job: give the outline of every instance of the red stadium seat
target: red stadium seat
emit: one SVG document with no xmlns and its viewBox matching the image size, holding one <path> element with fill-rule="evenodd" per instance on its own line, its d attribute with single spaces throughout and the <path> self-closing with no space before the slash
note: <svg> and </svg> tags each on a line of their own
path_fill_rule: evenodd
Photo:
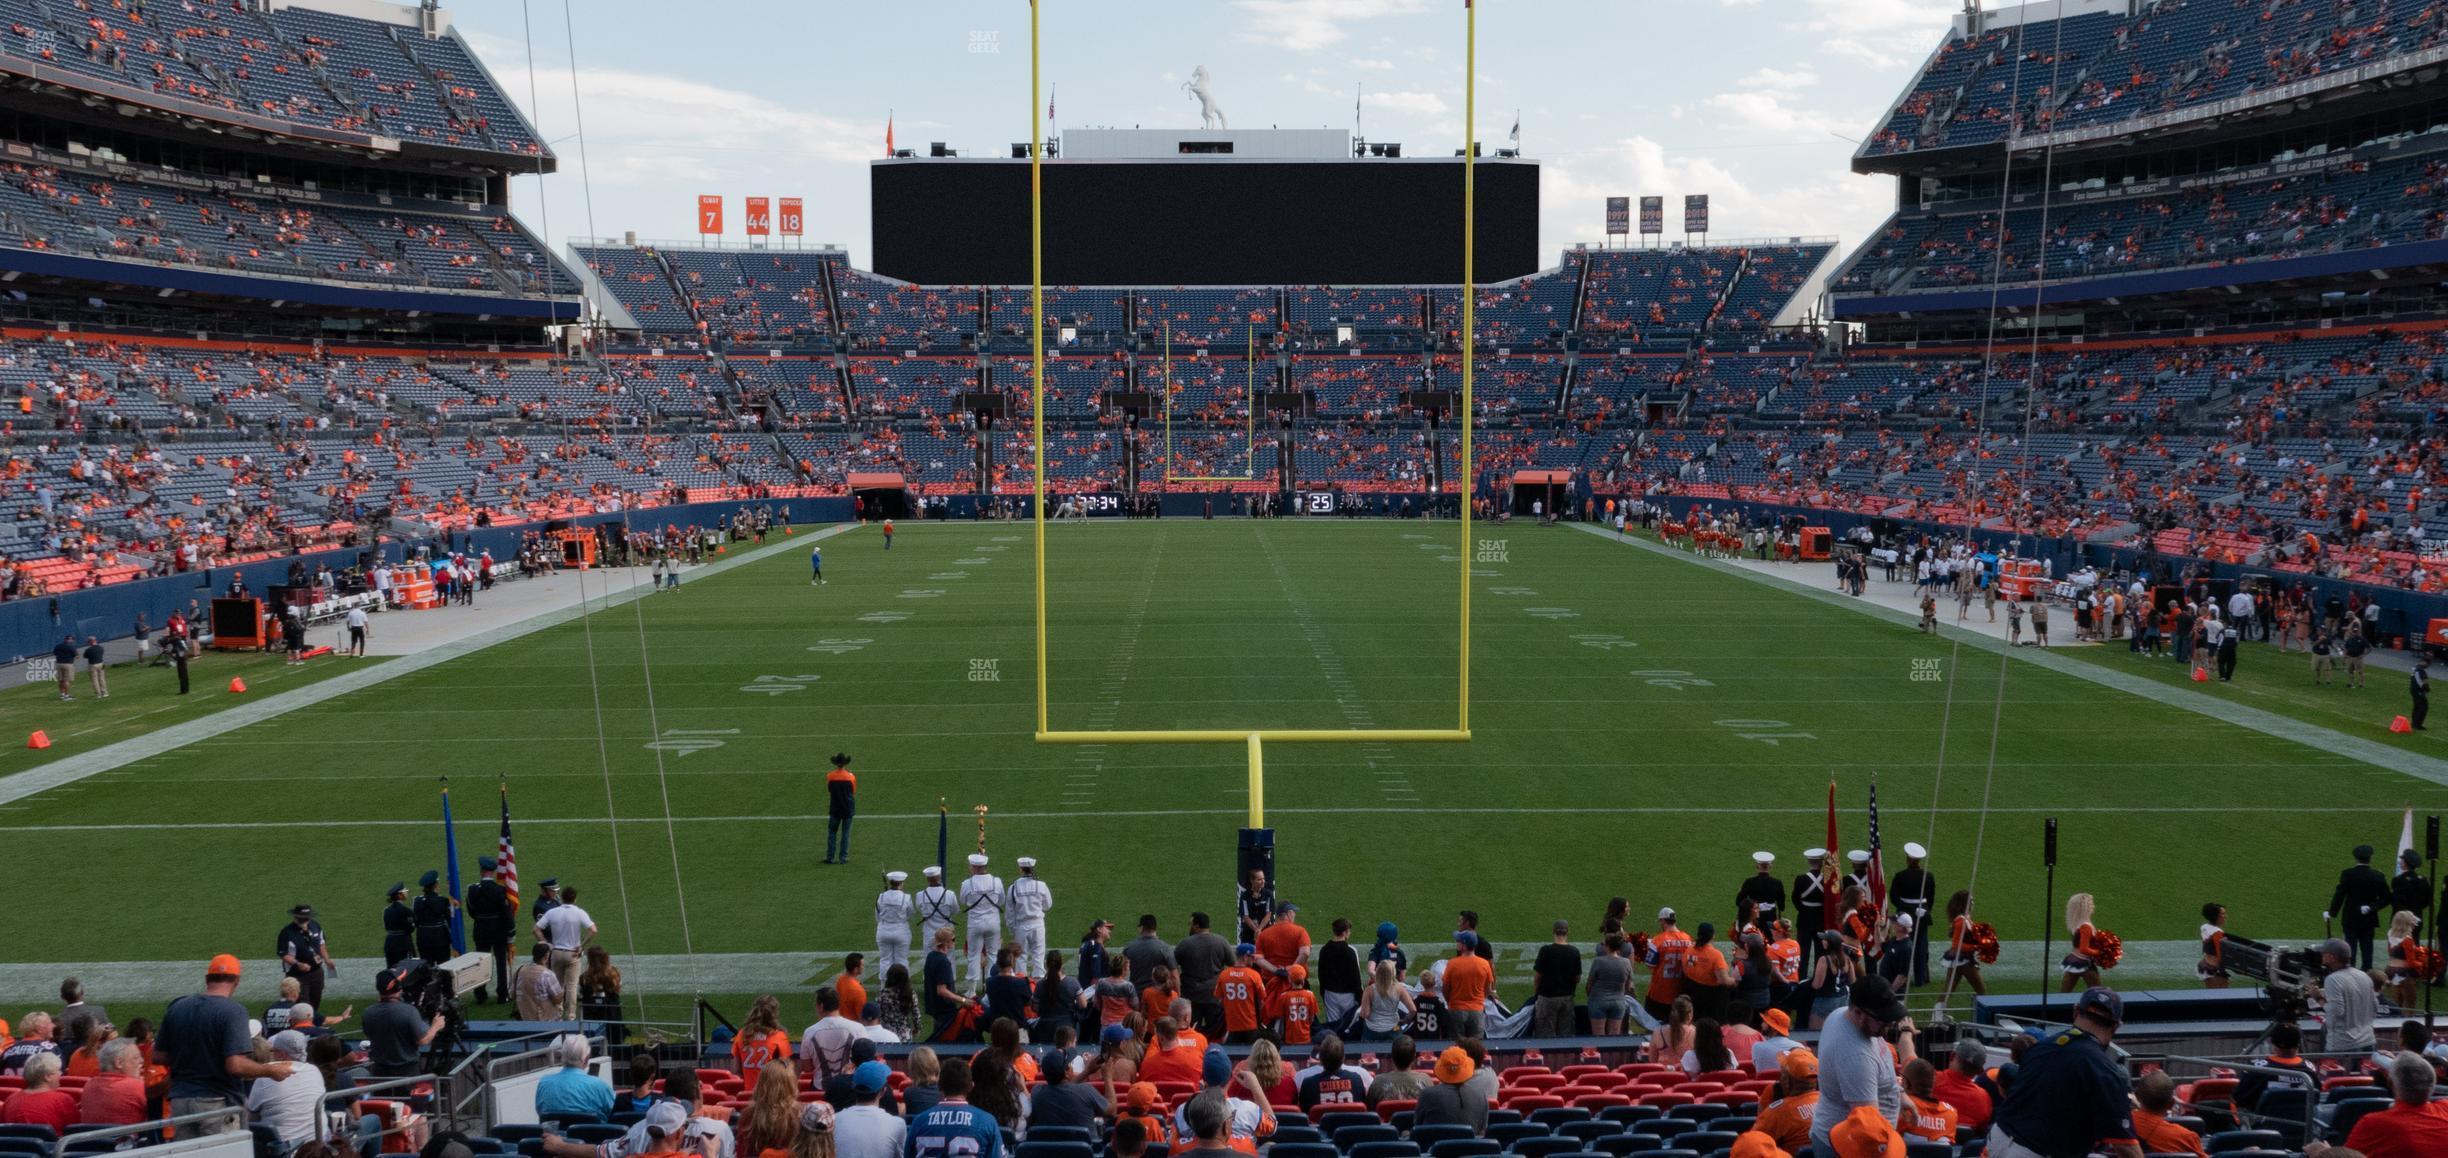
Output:
<svg viewBox="0 0 2448 1158">
<path fill-rule="evenodd" d="M 1377 1103 L 1376 1109 L 1381 1119 L 1390 1124 L 1396 1114 L 1415 1111 L 1417 1103 L 1415 1099 L 1396 1099 L 1388 1098 Z"/>
</svg>

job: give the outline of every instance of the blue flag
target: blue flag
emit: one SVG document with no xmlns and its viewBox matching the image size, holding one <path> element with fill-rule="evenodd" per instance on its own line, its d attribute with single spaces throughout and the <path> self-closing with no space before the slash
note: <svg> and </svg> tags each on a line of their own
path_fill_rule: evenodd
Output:
<svg viewBox="0 0 2448 1158">
<path fill-rule="evenodd" d="M 453 823 L 447 778 L 444 777 L 442 791 L 442 818 L 445 834 L 448 894 L 454 902 L 449 923 L 451 945 L 455 955 L 466 952 L 462 917 L 458 904 L 461 896 L 460 868 L 456 850 L 455 827 Z"/>
</svg>

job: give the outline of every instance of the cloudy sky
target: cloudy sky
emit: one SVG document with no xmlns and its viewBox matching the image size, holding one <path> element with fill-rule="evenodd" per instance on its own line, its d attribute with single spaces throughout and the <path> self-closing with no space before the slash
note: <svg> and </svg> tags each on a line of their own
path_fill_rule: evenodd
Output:
<svg viewBox="0 0 2448 1158">
<path fill-rule="evenodd" d="M 559 175 L 514 184 L 518 214 L 557 241 L 582 236 L 690 237 L 697 194 L 724 194 L 736 241 L 743 195 L 803 196 L 810 240 L 839 242 L 863 265 L 869 250 L 866 166 L 881 154 L 888 116 L 903 148 L 941 140 L 964 152 L 1001 153 L 1044 113 L 1045 97 L 1028 104 L 1028 7 L 1020 0 L 910 0 L 892 5 L 819 0 L 722 0 L 690 6 L 630 0 L 456 0 L 453 19 L 562 158 Z M 1710 193 L 1717 237 L 1831 234 L 1853 247 L 1885 216 L 1894 181 L 1849 174 L 1847 158 L 1946 30 L 1951 0 L 1486 0 L 1478 18 L 1478 132 L 1498 144 L 1519 115 L 1525 152 L 1543 161 L 1543 251 L 1550 261 L 1567 245 L 1601 236 L 1605 195 L 1665 194 L 1673 217 L 1684 193 Z M 1198 109 L 1179 83 L 1202 63 L 1233 127 L 1351 127 L 1357 93 L 1367 135 L 1423 154 L 1460 145 L 1464 19 L 1458 0 L 1045 0 L 1043 76 L 1056 93 L 1058 126 L 1196 126 Z"/>
</svg>

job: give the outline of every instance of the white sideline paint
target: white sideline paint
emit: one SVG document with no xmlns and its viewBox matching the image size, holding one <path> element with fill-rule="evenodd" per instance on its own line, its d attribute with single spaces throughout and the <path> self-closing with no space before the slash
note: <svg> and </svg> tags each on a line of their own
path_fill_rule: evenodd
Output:
<svg viewBox="0 0 2448 1158">
<path fill-rule="evenodd" d="M 2219 721 L 2441 785 L 2448 785 L 2448 761 L 2392 747 L 2280 714 L 2165 685 L 2145 677 L 2051 654 L 2047 649 L 2009 646 L 1983 631 L 1958 628 L 1940 614 L 1940 636 L 1992 654 L 2002 653 L 2042 668 Z M 1577 523 L 1568 525 L 1587 534 L 1732 575 L 1896 624 L 1917 625 L 1919 616 L 1751 568 L 1667 548 L 1640 537 L 1616 535 L 1611 529 Z"/>
<path fill-rule="evenodd" d="M 0 779 L 0 806 L 27 799 L 148 758 L 367 688 L 576 619 L 582 615 L 624 605 L 650 589 L 640 582 L 575 605 L 564 607 L 296 689 L 63 759 Z M 731 555 L 687 573 L 690 580 L 708 577 L 855 529 L 857 524 L 839 524 L 801 539 L 791 536 L 762 548 Z"/>
<path fill-rule="evenodd" d="M 849 952 L 875 953 L 872 944 L 852 948 L 762 953 L 641 954 L 616 958 L 626 986 L 634 991 L 659 994 L 805 992 L 830 979 Z M 61 977 L 77 976 L 91 992 L 129 1001 L 159 1001 L 194 992 L 201 985 L 200 961 L 182 960 L 0 964 L 0 992 L 20 995 L 56 992 Z M 2124 941 L 2124 959 L 2111 978 L 2148 978 L 2173 985 L 2189 981 L 2200 950 L 2197 941 Z M 2012 991 L 2026 987 L 2040 975 L 2042 945 L 2037 941 L 2002 941 L 2000 962 L 1983 970 L 1993 990 Z M 326 995 L 363 1004 L 371 995 L 372 978 L 384 967 L 380 958 L 341 958 Z M 236 998 L 253 1009 L 272 999 L 279 974 L 276 961 L 251 959 Z M 1496 942 L 1498 978 L 1508 982 L 1527 982 L 1540 942 Z M 2060 938 L 2049 949 L 2051 957 L 2062 957 L 2066 943 Z M 1968 1005 L 1969 991 L 1957 995 L 1958 1007 Z M 1935 988 L 1915 992 L 1916 1004 Z M 1940 947 L 1933 946 L 1932 968 Z M 479 1007 L 477 1017 L 494 1007 Z"/>
</svg>

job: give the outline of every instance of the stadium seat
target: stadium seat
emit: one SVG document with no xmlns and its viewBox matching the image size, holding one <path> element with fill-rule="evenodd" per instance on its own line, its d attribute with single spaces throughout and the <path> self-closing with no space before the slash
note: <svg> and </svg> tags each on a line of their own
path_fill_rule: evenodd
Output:
<svg viewBox="0 0 2448 1158">
<path fill-rule="evenodd" d="M 1288 1144 L 1327 1143 L 1327 1137 L 1323 1131 L 1314 1126 L 1293 1124 L 1280 1124 L 1272 1136 L 1273 1144 Z"/>
<path fill-rule="evenodd" d="M 0 1158 L 48 1158 L 56 1143 L 21 1137 L 0 1138 Z"/>
<path fill-rule="evenodd" d="M 1342 1153 L 1330 1144 L 1310 1142 L 1276 1142 L 1266 1151 L 1277 1158 L 1342 1158 Z"/>
<path fill-rule="evenodd" d="M 1498 1141 L 1509 1149 L 1526 1140 L 1551 1137 L 1551 1133 L 1543 1125 L 1525 1122 L 1491 1124 L 1487 1131 L 1486 1136 Z"/>
<path fill-rule="evenodd" d="M 1564 1099 L 1551 1094 L 1537 1093 L 1526 1094 L 1520 1093 L 1508 1094 L 1500 1091 L 1498 1098 L 1499 1106 L 1528 1114 L 1539 1110 L 1557 1108 L 1565 1106 Z"/>
<path fill-rule="evenodd" d="M 1374 1107 L 1381 1120 L 1392 1123 L 1398 1115 L 1404 1115 L 1416 1110 L 1416 1099 L 1404 1099 L 1388 1098 L 1379 1101 Z"/>
<path fill-rule="evenodd" d="M 1585 1144 L 1599 1138 L 1611 1136 L 1625 1132 L 1625 1125 L 1617 1122 L 1597 1120 L 1560 1123 L 1555 1130 L 1558 1135 L 1577 1140 Z"/>
<path fill-rule="evenodd" d="M 598 1144 L 615 1141 L 623 1137 L 627 1132 L 626 1128 L 605 1123 L 578 1123 L 570 1126 L 567 1131 L 568 1137 L 574 1141 Z"/>
<path fill-rule="evenodd" d="M 1311 1122 L 1329 1138 L 1342 1146 L 1341 1131 L 1348 1129 L 1380 1128 L 1386 1124 L 1372 1111 L 1354 1110 L 1345 1105 L 1330 1109 L 1325 1103 L 1310 1110 L 1308 1116 Z"/>
<path fill-rule="evenodd" d="M 1950 1143 L 1924 1140 L 1907 1141 L 1906 1158 L 1956 1158 L 1956 1146 Z"/>
<path fill-rule="evenodd" d="M 1477 1136 L 1469 1125 L 1457 1123 L 1438 1123 L 1414 1128 L 1409 1135 L 1409 1141 L 1425 1149 L 1431 1149 L 1438 1143 L 1449 1140 L 1473 1138 Z"/>
<path fill-rule="evenodd" d="M 1406 1140 L 1385 1139 L 1362 1142 L 1343 1152 L 1347 1158 L 1419 1158 L 1422 1152 L 1418 1146 Z"/>
<path fill-rule="evenodd" d="M 1695 1102 L 1667 1107 L 1663 1113 L 1663 1117 L 1698 1122 L 1710 1122 L 1733 1115 L 1736 1111 L 1734 1106 L 1713 1102 Z"/>
<path fill-rule="evenodd" d="M 1610 1107 L 1597 1111 L 1598 1120 L 1620 1123 L 1628 1127 L 1631 1123 L 1663 1117 L 1664 1112 L 1661 1108 L 1653 1106 L 1631 1105 L 1622 1105 Z"/>
<path fill-rule="evenodd" d="M 1673 1118 L 1662 1118 L 1633 1124 L 1631 1132 L 1669 1138 L 1677 1137 L 1685 1133 L 1701 1129 L 1701 1124 L 1689 1120 Z"/>
<path fill-rule="evenodd" d="M 2282 1137 L 2276 1130 L 2232 1130 L 2210 1135 L 2202 1139 L 2204 1150 L 2211 1155 L 2257 1149 L 2280 1150 L 2284 1145 Z"/>
<path fill-rule="evenodd" d="M 1593 1144 L 1595 1149 L 1606 1154 L 1619 1156 L 1645 1153 L 1663 1149 L 1668 1141 L 1664 1137 L 1652 1134 L 1622 1134 L 1596 1140 Z"/>
<path fill-rule="evenodd" d="M 1332 1130 L 1329 1135 L 1333 1145 L 1349 1154 L 1355 1146 L 1376 1142 L 1399 1141 L 1399 1132 L 1391 1125 L 1376 1122 L 1372 1117 L 1368 1123 L 1348 1125 Z"/>
<path fill-rule="evenodd" d="M 1028 1132 L 1027 1143 L 1038 1143 L 1075 1142 L 1088 1145 L 1096 1145 L 1097 1139 L 1093 1131 L 1085 1127 L 1055 1126 L 1032 1126 Z"/>
<path fill-rule="evenodd" d="M 502 1141 L 514 1147 L 519 1143 L 531 1138 L 540 1138 L 544 1132 L 542 1125 L 510 1123 L 491 1126 L 487 1132 L 489 1136 Z"/>
<path fill-rule="evenodd" d="M 1481 1156 L 1499 1154 L 1502 1150 L 1501 1145 L 1489 1138 L 1462 1138 L 1438 1142 L 1428 1150 L 1429 1158 L 1477 1158 Z"/>
<path fill-rule="evenodd" d="M 1545 1126 L 1552 1130 L 1567 1123 L 1590 1121 L 1592 1117 L 1591 1110 L 1570 1106 L 1551 1106 L 1528 1110 L 1528 1120 Z"/>
<path fill-rule="evenodd" d="M 16 1138 L 37 1141 L 47 1145 L 56 1141 L 59 1137 L 49 1126 L 27 1123 L 0 1123 L 0 1139 Z"/>
<path fill-rule="evenodd" d="M 2355 1126 L 2367 1114 L 2385 1109 L 2393 1103 L 2393 1099 L 2356 1099 L 2337 1106 L 2328 1124 L 2325 1137 L 2334 1145 L 2342 1145 Z"/>
<path fill-rule="evenodd" d="M 1707 1154 L 1732 1147 L 1738 1134 L 1720 1131 L 1691 1131 L 1675 1137 L 1675 1145 Z"/>
<path fill-rule="evenodd" d="M 1490 1139 L 1500 1143 L 1506 1152 L 1528 1158 L 1548 1158 L 1552 1155 L 1580 1151 L 1583 1143 L 1575 1139 L 1555 1136 L 1541 1136 L 1512 1140 Z"/>
<path fill-rule="evenodd" d="M 1096 1149 L 1087 1141 L 1041 1141 L 1031 1138 L 1018 1146 L 1013 1152 L 1014 1158 L 1096 1158 Z"/>
</svg>

